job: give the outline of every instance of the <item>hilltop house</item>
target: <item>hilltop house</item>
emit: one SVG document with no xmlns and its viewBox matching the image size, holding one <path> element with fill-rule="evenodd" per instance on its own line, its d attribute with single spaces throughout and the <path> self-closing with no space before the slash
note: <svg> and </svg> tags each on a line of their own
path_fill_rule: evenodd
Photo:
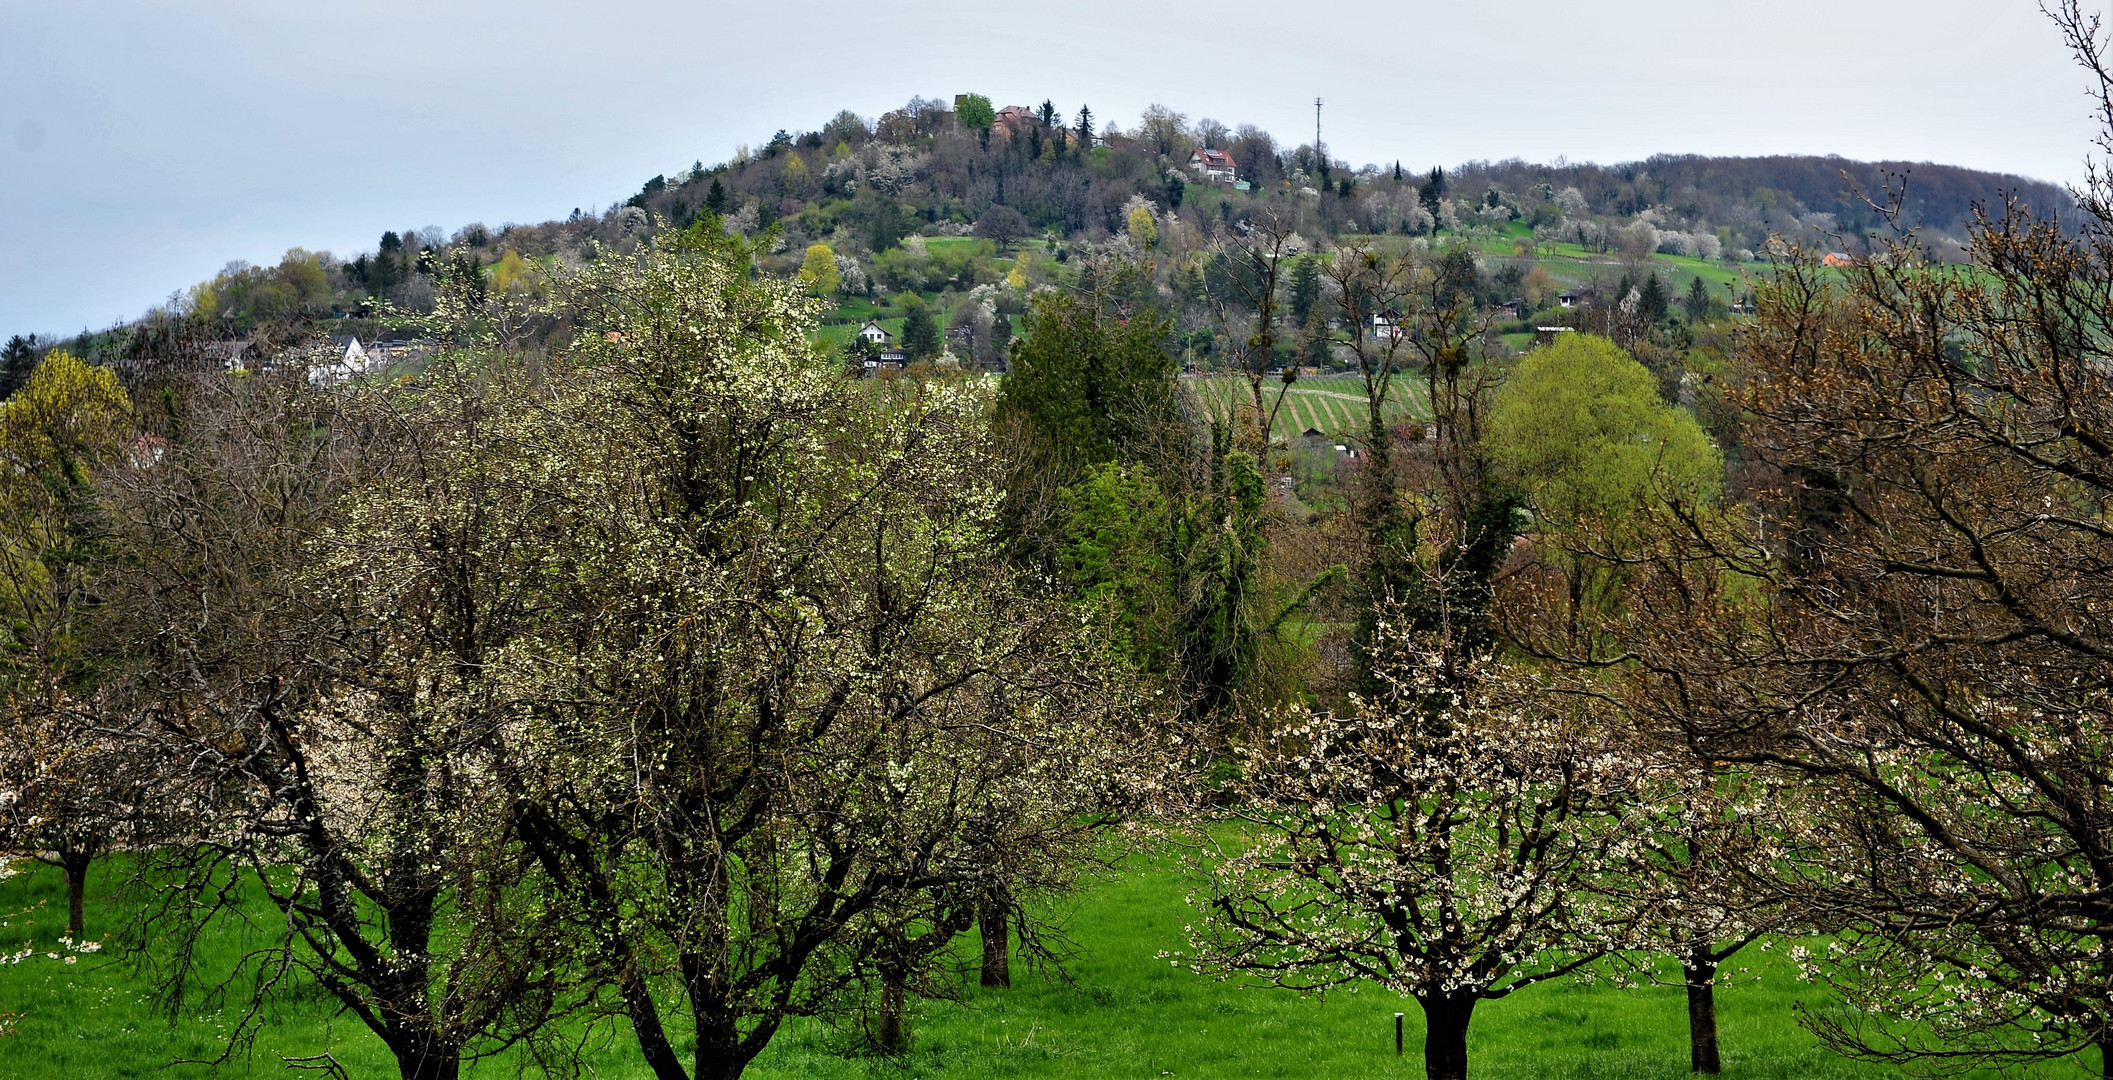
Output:
<svg viewBox="0 0 2113 1080">
<path fill-rule="evenodd" d="M 869 346 L 885 346 L 890 337 L 889 333 L 875 321 L 869 319 L 856 335 Z"/>
<path fill-rule="evenodd" d="M 1192 155 L 1190 167 L 1207 181 L 1230 183 L 1236 179 L 1236 168 L 1232 158 L 1225 151 L 1208 148 L 1197 148 Z"/>
<path fill-rule="evenodd" d="M 1038 123 L 1038 116 L 1032 109 L 1026 106 L 1010 105 L 996 111 L 994 127 L 1002 127 L 1013 132 L 1020 132 Z"/>
</svg>

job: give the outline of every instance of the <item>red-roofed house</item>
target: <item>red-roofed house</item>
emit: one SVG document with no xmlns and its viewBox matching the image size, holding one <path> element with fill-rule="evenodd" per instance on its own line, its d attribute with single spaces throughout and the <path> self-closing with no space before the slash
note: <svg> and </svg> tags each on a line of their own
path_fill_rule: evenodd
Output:
<svg viewBox="0 0 2113 1080">
<path fill-rule="evenodd" d="M 1232 158 L 1225 151 L 1208 148 L 1198 148 L 1192 155 L 1190 166 L 1207 181 L 1230 183 L 1236 179 L 1236 168 Z"/>
</svg>

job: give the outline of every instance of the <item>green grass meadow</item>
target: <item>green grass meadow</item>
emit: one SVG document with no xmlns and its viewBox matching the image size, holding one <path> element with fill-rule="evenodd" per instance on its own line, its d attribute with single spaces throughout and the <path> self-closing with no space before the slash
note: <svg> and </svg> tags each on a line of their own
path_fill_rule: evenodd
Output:
<svg viewBox="0 0 2113 1080">
<path fill-rule="evenodd" d="M 1330 436 L 1363 435 L 1368 424 L 1362 378 L 1350 374 L 1301 377 L 1286 393 L 1273 430 L 1276 436 L 1289 439 L 1312 427 Z M 1238 376 L 1205 376 L 1186 381 L 1210 415 L 1222 415 L 1235 404 L 1250 401 L 1248 381 Z M 1429 416 L 1426 387 L 1419 378 L 1398 374 L 1389 392 L 1386 415 L 1394 419 L 1417 419 Z M 1265 405 L 1273 404 L 1282 385 L 1272 378 L 1265 383 Z"/>
<path fill-rule="evenodd" d="M 1012 990 L 982 991 L 966 964 L 977 944 L 964 940 L 954 999 L 923 1004 L 912 1051 L 900 1061 L 863 1056 L 847 1033 L 807 1019 L 790 1023 L 748 1074 L 758 1078 L 1053 1078 L 1421 1077 L 1419 1015 L 1413 1003 L 1376 989 L 1314 997 L 1211 980 L 1182 970 L 1163 955 L 1183 948 L 1187 882 L 1171 861 L 1133 857 L 1078 896 L 1068 917 L 1074 954 L 1064 977 L 1017 969 Z M 0 968 L 0 1012 L 15 1014 L 15 1034 L 0 1038 L 0 1078 L 208 1077 L 206 1067 L 169 1062 L 216 1055 L 235 1014 L 231 1004 L 203 1000 L 173 1024 L 149 1011 L 132 964 L 104 953 L 68 966 L 40 955 Z M 1622 990 L 1608 984 L 1562 982 L 1537 987 L 1479 1008 L 1471 1036 L 1471 1072 L 1481 1078 L 1674 1078 L 1688 1075 L 1684 1001 L 1677 988 Z M 1794 1022 L 1795 1003 L 1826 1007 L 1827 993 L 1755 952 L 1759 974 L 1719 990 L 1725 1076 L 1812 1080 L 1903 1075 L 1833 1056 Z M 355 1077 L 394 1076 L 393 1064 L 370 1033 L 313 994 L 279 1005 L 250 1055 L 220 1075 L 286 1076 L 283 1059 L 329 1052 Z M 36 906 L 30 918 L 0 926 L 0 954 L 13 953 L 27 938 L 49 945 L 63 924 L 63 897 L 55 871 L 43 869 L 0 884 L 0 912 Z M 625 1028 L 593 1030 L 587 1060 L 594 1077 L 648 1078 Z M 221 963 L 269 937 L 268 916 L 249 929 L 228 925 L 210 944 Z M 90 896 L 91 935 L 117 916 L 107 874 Z M 513 1076 L 522 1063 L 501 1057 L 465 1070 L 470 1076 Z M 1407 1012 L 1408 1054 L 1394 1056 L 1393 1013 Z M 2035 1075 L 2080 1078 L 2086 1070 L 2066 1063 Z"/>
</svg>

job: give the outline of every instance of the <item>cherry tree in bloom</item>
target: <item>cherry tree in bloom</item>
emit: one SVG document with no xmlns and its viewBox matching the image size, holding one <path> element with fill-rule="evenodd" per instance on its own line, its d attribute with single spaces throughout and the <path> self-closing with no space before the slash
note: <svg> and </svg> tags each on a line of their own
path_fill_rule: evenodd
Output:
<svg viewBox="0 0 2113 1080">
<path fill-rule="evenodd" d="M 1375 985 L 1416 1000 L 1426 1019 L 1425 1068 L 1431 1080 L 1459 1080 L 1467 1075 L 1467 1032 L 1476 1006 L 1536 983 L 1569 975 L 1626 942 L 1619 907 L 1587 886 L 1623 858 L 1630 833 L 1616 809 L 1629 797 L 1635 771 L 1576 697 L 1543 692 L 1524 672 L 1488 656 L 1452 656 L 1437 635 L 1412 635 L 1398 622 L 1382 622 L 1374 643 L 1374 670 L 1383 691 L 1340 716 L 1294 707 L 1251 754 L 1233 818 L 1237 837 L 1207 854 L 1211 887 L 1195 901 L 1204 918 L 1189 929 L 1196 970 L 1308 991 Z"/>
</svg>

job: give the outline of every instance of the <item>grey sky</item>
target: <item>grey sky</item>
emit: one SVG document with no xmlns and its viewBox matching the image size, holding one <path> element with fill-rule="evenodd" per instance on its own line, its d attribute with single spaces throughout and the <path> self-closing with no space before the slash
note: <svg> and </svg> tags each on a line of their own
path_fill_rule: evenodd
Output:
<svg viewBox="0 0 2113 1080">
<path fill-rule="evenodd" d="M 573 4 L 518 0 L 386 0 L 336 4 L 275 0 L 0 0 L 0 333 L 70 331 L 131 317 L 236 258 L 272 263 L 290 245 L 353 254 L 388 229 L 542 220 L 626 198 L 645 178 L 766 141 L 773 130 L 815 128 L 842 107 L 871 117 L 910 98 L 979 90 L 1001 105 L 1051 99 L 1069 116 L 1081 102 L 1128 128 L 1147 103 L 1269 129 L 1292 144 L 1311 138 L 1313 96 L 1326 97 L 1326 139 L 1336 157 L 1422 168 L 1480 158 L 1627 160 L 1659 152 L 1806 153 L 1938 161 L 2065 181 L 2079 179 L 2092 130 L 2083 80 L 2030 0 L 1600 0 L 1144 3 L 1116 0 L 1027 5 L 797 0 L 736 4 L 627 0 Z"/>
</svg>

